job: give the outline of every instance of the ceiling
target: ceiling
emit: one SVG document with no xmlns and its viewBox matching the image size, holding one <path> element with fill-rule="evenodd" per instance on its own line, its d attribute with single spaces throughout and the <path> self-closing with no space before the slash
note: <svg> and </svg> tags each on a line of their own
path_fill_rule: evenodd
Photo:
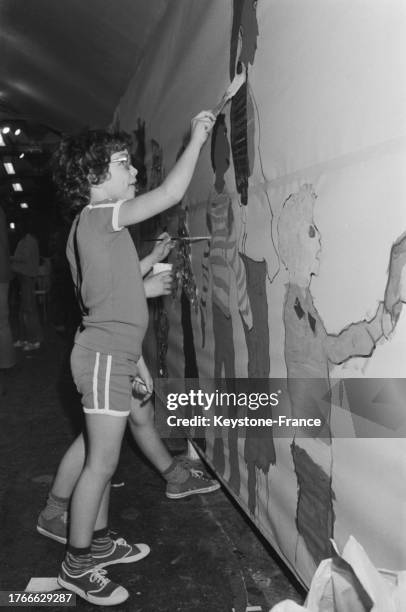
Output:
<svg viewBox="0 0 406 612">
<path fill-rule="evenodd" d="M 55 196 L 50 174 L 50 157 L 62 133 L 68 133 L 86 127 L 106 127 L 111 121 L 116 107 L 138 65 L 144 50 L 166 10 L 169 0 L 0 0 L 0 204 L 5 209 L 10 222 L 16 222 L 29 209 L 46 218 L 54 211 Z"/>
<path fill-rule="evenodd" d="M 116 106 L 138 64 L 144 48 L 167 7 L 169 0 L 0 0 L 0 119 L 15 117 L 43 123 L 59 131 L 68 131 L 82 127 L 102 127 L 109 123 Z"/>
</svg>

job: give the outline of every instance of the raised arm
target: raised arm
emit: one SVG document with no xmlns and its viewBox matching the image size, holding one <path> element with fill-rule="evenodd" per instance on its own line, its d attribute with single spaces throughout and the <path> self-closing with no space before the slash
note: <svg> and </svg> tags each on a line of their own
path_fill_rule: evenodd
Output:
<svg viewBox="0 0 406 612">
<path fill-rule="evenodd" d="M 161 185 L 155 189 L 123 203 L 120 208 L 118 222 L 120 226 L 128 226 L 142 221 L 154 216 L 176 204 L 182 199 L 191 181 L 200 152 L 202 146 L 206 140 L 215 120 L 214 115 L 209 111 L 202 111 L 192 120 L 190 140 L 183 153 Z"/>
</svg>

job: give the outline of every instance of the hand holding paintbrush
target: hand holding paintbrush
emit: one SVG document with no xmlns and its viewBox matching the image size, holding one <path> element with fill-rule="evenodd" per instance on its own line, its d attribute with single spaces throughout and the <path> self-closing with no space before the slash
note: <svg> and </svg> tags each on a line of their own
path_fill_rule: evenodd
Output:
<svg viewBox="0 0 406 612">
<path fill-rule="evenodd" d="M 246 72 L 244 64 L 240 64 L 241 68 L 241 72 L 236 74 L 233 80 L 225 92 L 220 101 L 211 111 L 216 118 L 221 112 L 226 104 L 234 97 L 246 80 Z"/>
<path fill-rule="evenodd" d="M 222 97 L 219 103 L 212 109 L 211 114 L 217 117 L 223 109 L 226 104 L 234 97 L 246 80 L 246 71 L 244 65 L 241 63 L 241 72 L 235 75 L 233 81 L 232 81 Z M 203 240 L 209 240 L 212 236 L 195 236 L 191 237 L 185 236 L 177 236 L 171 237 L 171 241 L 182 241 L 193 242 Z M 159 242 L 165 239 L 161 237 L 150 239 L 145 239 L 144 242 Z"/>
<path fill-rule="evenodd" d="M 226 90 L 218 104 L 211 110 L 211 113 L 216 119 L 226 105 L 236 94 L 240 89 L 246 80 L 246 72 L 244 64 L 240 63 L 241 72 L 237 73 L 227 89 Z M 184 140 L 185 144 L 189 139 L 191 135 L 186 134 Z M 207 134 L 209 130 L 208 128 Z"/>
</svg>

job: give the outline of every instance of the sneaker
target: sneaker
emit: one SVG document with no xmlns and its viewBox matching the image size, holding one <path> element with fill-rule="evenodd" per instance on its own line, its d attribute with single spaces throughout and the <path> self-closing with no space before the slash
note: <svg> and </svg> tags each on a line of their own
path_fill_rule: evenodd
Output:
<svg viewBox="0 0 406 612">
<path fill-rule="evenodd" d="M 38 350 L 40 347 L 40 343 L 39 341 L 37 342 L 26 342 L 22 348 L 23 351 L 27 351 Z"/>
<path fill-rule="evenodd" d="M 45 519 L 42 511 L 38 518 L 37 526 L 37 530 L 40 534 L 52 539 L 58 542 L 65 544 L 67 543 L 68 520 L 67 516 L 67 512 L 56 516 L 51 519 Z"/>
<path fill-rule="evenodd" d="M 148 545 L 140 543 L 131 545 L 127 543 L 125 539 L 119 538 L 115 540 L 112 540 L 113 544 L 112 550 L 106 555 L 99 555 L 92 553 L 97 568 L 103 568 L 111 565 L 123 563 L 130 563 L 138 561 L 147 556 L 150 552 L 150 548 Z"/>
<path fill-rule="evenodd" d="M 175 461 L 182 466 L 188 470 L 193 469 L 197 470 L 204 471 L 204 466 L 200 458 L 194 459 L 193 459 L 186 455 L 182 454 L 174 457 Z"/>
<path fill-rule="evenodd" d="M 106 571 L 93 567 L 78 575 L 71 575 L 66 568 L 65 564 L 63 563 L 57 580 L 60 586 L 79 595 L 79 596 L 93 604 L 98 605 L 110 606 L 119 604 L 127 600 L 129 596 L 128 591 L 123 587 L 109 580 L 106 575 Z"/>
<path fill-rule="evenodd" d="M 166 496 L 171 499 L 179 499 L 196 494 L 213 492 L 220 488 L 220 483 L 208 477 L 204 471 L 191 468 L 189 470 L 190 474 L 188 479 L 182 483 L 167 483 L 166 492 Z"/>
</svg>

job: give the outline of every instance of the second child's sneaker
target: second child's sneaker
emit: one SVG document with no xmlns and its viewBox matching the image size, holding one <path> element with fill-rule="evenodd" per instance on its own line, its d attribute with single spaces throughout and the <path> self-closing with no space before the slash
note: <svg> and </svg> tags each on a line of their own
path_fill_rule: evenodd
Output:
<svg viewBox="0 0 406 612">
<path fill-rule="evenodd" d="M 175 462 L 188 470 L 192 469 L 204 471 L 204 466 L 202 462 L 199 458 L 194 459 L 184 454 L 182 454 L 174 457 Z"/>
<path fill-rule="evenodd" d="M 189 470 L 190 474 L 188 479 L 182 483 L 167 483 L 166 492 L 166 496 L 170 499 L 177 499 L 186 497 L 191 495 L 212 492 L 218 490 L 220 487 L 220 483 L 208 477 L 204 471 L 191 468 Z"/>
<path fill-rule="evenodd" d="M 92 554 L 94 560 L 97 568 L 103 568 L 111 565 L 123 563 L 130 563 L 138 561 L 147 556 L 150 551 L 150 546 L 141 543 L 129 545 L 124 538 L 119 538 L 115 540 L 112 540 L 113 544 L 113 548 L 108 554 L 102 555 Z"/>
<path fill-rule="evenodd" d="M 52 539 L 58 542 L 65 544 L 67 543 L 67 533 L 68 529 L 67 518 L 67 512 L 56 516 L 51 519 L 45 519 L 42 511 L 38 518 L 37 526 L 37 530 L 40 534 Z"/>
<path fill-rule="evenodd" d="M 64 563 L 62 563 L 61 571 L 58 577 L 58 582 L 60 586 L 78 595 L 87 601 L 95 605 L 110 606 L 119 604 L 127 600 L 129 596 L 128 591 L 123 587 L 111 581 L 106 575 L 106 571 L 93 567 L 78 575 L 73 575 L 68 572 Z"/>
</svg>

